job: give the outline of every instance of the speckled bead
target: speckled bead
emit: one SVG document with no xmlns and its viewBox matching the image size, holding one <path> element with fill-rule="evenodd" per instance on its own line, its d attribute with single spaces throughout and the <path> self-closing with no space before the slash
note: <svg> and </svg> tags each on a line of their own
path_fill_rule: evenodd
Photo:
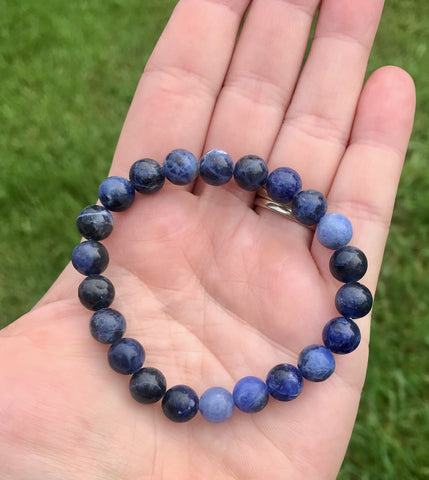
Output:
<svg viewBox="0 0 429 480">
<path fill-rule="evenodd" d="M 107 238 L 113 230 L 113 218 L 111 214 L 104 206 L 98 205 L 91 205 L 84 208 L 77 217 L 76 224 L 81 235 L 86 239 L 98 241 Z"/>
<path fill-rule="evenodd" d="M 135 197 L 135 191 L 130 182 L 125 178 L 118 176 L 112 176 L 105 179 L 100 185 L 98 194 L 101 202 L 108 210 L 119 212 L 126 210 L 132 205 Z"/>
<path fill-rule="evenodd" d="M 113 309 L 108 308 L 104 308 L 95 312 L 90 319 L 90 332 L 94 339 L 104 344 L 111 344 L 123 337 L 126 329 L 126 323 L 125 319 L 121 313 Z"/>
<path fill-rule="evenodd" d="M 268 176 L 266 184 L 267 193 L 273 201 L 283 204 L 289 203 L 293 198 L 302 188 L 302 182 L 298 173 L 293 169 L 286 167 L 280 167 L 271 172 Z"/>
<path fill-rule="evenodd" d="M 212 387 L 207 390 L 201 395 L 199 403 L 199 409 L 202 416 L 208 421 L 214 423 L 220 423 L 225 421 L 233 415 L 234 407 L 234 402 L 232 394 L 224 388 L 220 387 Z"/>
<path fill-rule="evenodd" d="M 99 275 L 90 275 L 82 281 L 79 286 L 78 293 L 79 300 L 81 301 L 82 305 L 89 309 L 94 311 L 109 307 L 113 301 L 115 293 L 115 290 L 110 280 L 103 276 Z"/>
<path fill-rule="evenodd" d="M 234 169 L 233 159 L 225 152 L 221 150 L 215 149 L 204 154 L 199 163 L 199 173 L 202 180 L 208 184 L 215 186 L 225 185 L 232 177 Z"/>
<path fill-rule="evenodd" d="M 333 355 L 327 347 L 320 345 L 309 345 L 300 352 L 298 360 L 298 368 L 304 378 L 310 381 L 317 382 L 323 381 L 330 377 L 334 371 L 335 367 L 335 360 Z"/>
<path fill-rule="evenodd" d="M 303 378 L 301 372 L 294 366 L 289 364 L 283 363 L 272 368 L 267 375 L 266 382 L 269 394 L 274 398 L 281 401 L 289 401 L 294 399 L 301 393 L 303 385 Z"/>
<path fill-rule="evenodd" d="M 238 409 L 246 413 L 256 413 L 263 409 L 267 404 L 269 396 L 267 387 L 264 381 L 254 376 L 248 376 L 239 380 L 236 384 L 233 390 L 233 396 L 234 402 Z"/>
<path fill-rule="evenodd" d="M 347 319 L 343 317 L 336 317 L 328 322 L 324 327 L 322 335 L 324 344 L 332 352 L 338 354 L 345 354 L 350 353 L 358 347 L 361 339 L 361 334 L 358 325 L 351 319 Z"/>
<path fill-rule="evenodd" d="M 192 153 L 183 149 L 177 149 L 170 152 L 166 157 L 164 161 L 163 168 L 165 177 L 172 183 L 176 185 L 186 185 L 192 183 L 198 175 L 198 161 Z"/>
<path fill-rule="evenodd" d="M 180 423 L 186 422 L 192 419 L 198 413 L 199 405 L 199 400 L 195 391 L 187 385 L 176 385 L 167 390 L 162 400 L 162 409 L 167 418 L 175 422 Z"/>
<path fill-rule="evenodd" d="M 140 193 L 145 194 L 151 194 L 160 190 L 165 182 L 164 170 L 159 163 L 152 159 L 148 158 L 144 158 L 135 162 L 130 168 L 129 175 L 130 182 L 134 189 Z"/>
<path fill-rule="evenodd" d="M 323 194 L 315 190 L 303 190 L 299 192 L 293 197 L 291 205 L 292 212 L 296 220 L 302 224 L 311 226 L 318 223 L 325 214 L 327 209 L 327 202 Z"/>
<path fill-rule="evenodd" d="M 109 257 L 108 252 L 104 246 L 100 243 L 92 240 L 88 240 L 79 244 L 74 248 L 71 259 L 74 267 L 80 274 L 87 275 L 100 274 L 107 268 L 109 261 Z"/>
<path fill-rule="evenodd" d="M 368 265 L 367 259 L 364 253 L 358 248 L 351 246 L 344 246 L 333 253 L 331 257 L 329 265 L 331 273 L 337 280 L 345 283 L 358 281 L 365 275 Z"/>
<path fill-rule="evenodd" d="M 335 250 L 347 245 L 351 239 L 353 234 L 353 229 L 350 220 L 344 215 L 336 213 L 330 213 L 321 218 L 317 226 L 316 235 L 320 243 L 327 248 Z"/>
<path fill-rule="evenodd" d="M 126 375 L 133 373 L 140 369 L 145 359 L 145 352 L 143 347 L 137 340 L 130 338 L 121 338 L 121 339 L 112 344 L 108 351 L 108 362 L 112 369 L 118 373 Z"/>
<path fill-rule="evenodd" d="M 160 400 L 166 392 L 166 380 L 162 372 L 155 368 L 149 367 L 145 367 L 135 372 L 131 377 L 129 385 L 130 392 L 133 398 L 140 403 L 145 404 L 151 404 Z"/>
<path fill-rule="evenodd" d="M 339 313 L 346 318 L 359 318 L 363 317 L 369 313 L 372 307 L 373 301 L 372 295 L 367 287 L 357 282 L 350 282 L 352 283 L 347 283 L 340 288 L 337 293 L 335 299 L 335 305 Z"/>
<path fill-rule="evenodd" d="M 246 155 L 239 160 L 235 165 L 234 170 L 234 178 L 237 184 L 243 189 L 249 191 L 255 191 L 265 185 L 268 175 L 268 169 L 264 160 L 256 155 Z"/>
</svg>

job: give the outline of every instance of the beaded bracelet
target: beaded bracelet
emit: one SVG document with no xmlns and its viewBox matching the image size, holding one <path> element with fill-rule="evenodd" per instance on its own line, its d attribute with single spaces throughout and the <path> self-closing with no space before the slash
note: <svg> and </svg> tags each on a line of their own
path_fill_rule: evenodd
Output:
<svg viewBox="0 0 429 480">
<path fill-rule="evenodd" d="M 348 244 L 352 236 L 352 226 L 347 217 L 337 213 L 326 214 L 327 203 L 323 194 L 314 190 L 302 190 L 302 182 L 297 172 L 287 167 L 278 168 L 269 174 L 265 161 L 256 155 L 246 155 L 234 165 L 230 156 L 222 150 L 211 150 L 198 161 L 188 150 L 178 149 L 168 153 L 162 166 L 154 160 L 146 158 L 135 162 L 129 171 L 129 179 L 117 176 L 107 177 L 99 186 L 99 199 L 102 205 L 91 205 L 84 208 L 77 217 L 78 230 L 86 240 L 77 245 L 73 251 L 72 262 L 77 271 L 87 277 L 79 284 L 78 295 L 82 305 L 95 312 L 90 319 L 90 332 L 97 341 L 111 345 L 108 351 L 108 362 L 114 371 L 131 376 L 129 386 L 132 397 L 142 404 L 152 404 L 162 399 L 162 410 L 168 418 L 175 422 L 185 422 L 193 418 L 199 410 L 206 420 L 217 423 L 227 420 L 232 414 L 235 407 L 246 413 L 254 413 L 264 409 L 270 395 L 277 400 L 288 401 L 295 399 L 301 392 L 304 379 L 315 382 L 326 380 L 334 372 L 335 362 L 333 354 L 345 354 L 354 351 L 360 343 L 361 336 L 359 328 L 353 320 L 367 315 L 372 307 L 372 296 L 368 288 L 358 282 L 367 271 L 367 259 L 362 251 Z M 186 185 L 194 181 L 198 174 L 208 184 L 217 186 L 226 184 L 234 175 L 235 182 L 244 190 L 255 191 L 265 186 L 269 198 L 281 205 L 289 205 L 295 220 L 307 226 L 316 225 L 316 236 L 323 246 L 334 250 L 329 265 L 332 275 L 344 284 L 336 294 L 335 305 L 341 316 L 329 320 L 323 330 L 323 345 L 309 345 L 300 352 L 297 367 L 286 363 L 274 366 L 268 373 L 265 381 L 253 376 L 244 377 L 237 382 L 232 393 L 222 387 L 210 387 L 199 398 L 193 389 L 185 385 L 176 385 L 167 390 L 165 376 L 155 367 L 142 367 L 145 357 L 145 350 L 137 340 L 124 337 L 126 323 L 122 313 L 110 308 L 116 291 L 109 279 L 101 275 L 110 262 L 108 252 L 100 241 L 108 237 L 113 229 L 113 218 L 110 211 L 121 212 L 130 207 L 135 199 L 135 191 L 144 194 L 153 194 L 162 188 L 166 178 L 175 185 Z"/>
</svg>

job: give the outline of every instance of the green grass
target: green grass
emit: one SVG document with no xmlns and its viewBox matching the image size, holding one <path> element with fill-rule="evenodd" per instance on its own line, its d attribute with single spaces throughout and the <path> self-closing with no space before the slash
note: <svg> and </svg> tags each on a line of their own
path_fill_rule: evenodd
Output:
<svg viewBox="0 0 429 480">
<path fill-rule="evenodd" d="M 43 2 L 0 0 L 0 209 L 1 215 L 0 238 L 0 327 L 14 320 L 34 305 L 68 261 L 70 251 L 79 238 L 74 226 L 75 215 L 84 205 L 94 202 L 99 181 L 106 175 L 124 117 L 143 67 L 175 3 L 171 0 L 143 1 L 98 0 L 70 2 L 47 0 Z M 418 93 L 418 107 L 415 127 L 402 179 L 375 306 L 369 371 L 356 426 L 340 476 L 340 480 L 412 480 L 429 479 L 429 462 L 427 458 L 427 438 L 429 422 L 429 275 L 429 175 L 427 165 L 429 94 L 429 3 L 422 0 L 388 0 L 369 66 L 370 72 L 387 63 L 405 67 L 415 79 Z"/>
</svg>

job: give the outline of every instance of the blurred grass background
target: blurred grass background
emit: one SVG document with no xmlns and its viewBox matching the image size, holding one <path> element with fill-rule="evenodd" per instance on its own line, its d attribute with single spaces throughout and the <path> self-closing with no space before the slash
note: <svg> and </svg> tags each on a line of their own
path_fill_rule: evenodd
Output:
<svg viewBox="0 0 429 480">
<path fill-rule="evenodd" d="M 122 124 L 142 69 L 175 4 L 174 0 L 81 0 L 73 2 L 19 0 L 0 0 L 0 258 L 0 329 L 32 307 L 64 267 L 79 236 L 74 226 L 75 216 L 84 205 L 94 202 L 98 184 L 106 175 Z M 339 478 L 345 480 L 429 479 L 428 441 L 429 435 L 429 172 L 427 158 L 429 120 L 429 3 L 422 0 L 388 0 L 369 66 L 368 73 L 385 64 L 400 65 L 411 73 L 416 82 L 418 97 L 416 122 L 400 187 L 375 306 L 368 376 L 354 433 Z"/>
</svg>

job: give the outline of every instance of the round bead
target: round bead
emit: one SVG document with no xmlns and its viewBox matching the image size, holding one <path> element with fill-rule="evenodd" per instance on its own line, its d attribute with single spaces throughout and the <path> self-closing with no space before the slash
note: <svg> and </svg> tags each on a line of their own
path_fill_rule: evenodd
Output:
<svg viewBox="0 0 429 480">
<path fill-rule="evenodd" d="M 262 187 L 266 182 L 268 175 L 268 169 L 264 160 L 256 155 L 246 155 L 239 160 L 235 165 L 234 170 L 234 178 L 237 184 L 243 189 L 249 191 L 255 191 Z"/>
<path fill-rule="evenodd" d="M 133 373 L 140 369 L 145 359 L 145 352 L 143 347 L 137 340 L 130 338 L 121 338 L 121 339 L 112 344 L 108 351 L 108 362 L 112 369 L 117 372 L 125 375 Z"/>
<path fill-rule="evenodd" d="M 303 377 L 309 381 L 318 382 L 323 381 L 330 377 L 334 371 L 335 367 L 335 360 L 333 354 L 325 346 L 319 345 L 309 345 L 302 350 L 298 359 L 298 367 Z"/>
<path fill-rule="evenodd" d="M 323 341 L 326 347 L 332 352 L 338 354 L 346 354 L 355 350 L 359 345 L 361 338 L 359 327 L 353 320 L 342 317 L 337 317 L 327 322 L 323 330 Z"/>
<path fill-rule="evenodd" d="M 185 385 L 176 385 L 167 390 L 162 400 L 162 408 L 165 415 L 171 420 L 178 423 L 186 422 L 192 419 L 197 414 L 199 406 L 199 400 L 195 391 L 191 388 Z"/>
<path fill-rule="evenodd" d="M 273 398 L 282 401 L 289 401 L 295 399 L 301 392 L 303 385 L 303 378 L 301 373 L 295 366 L 284 363 L 276 366 L 271 369 L 268 374 L 266 380 L 268 391 Z"/>
<path fill-rule="evenodd" d="M 122 338 L 126 329 L 126 322 L 121 313 L 113 309 L 105 308 L 95 312 L 90 319 L 90 332 L 94 339 L 104 344 L 111 344 Z"/>
<path fill-rule="evenodd" d="M 98 241 L 107 238 L 113 230 L 113 218 L 110 212 L 105 207 L 98 205 L 91 205 L 84 208 L 79 214 L 76 221 L 77 227 L 81 235 L 87 239 Z"/>
<path fill-rule="evenodd" d="M 222 387 L 212 387 L 205 391 L 200 398 L 199 407 L 201 415 L 207 420 L 213 423 L 220 423 L 225 421 L 230 418 L 234 410 L 234 401 L 231 393 Z"/>
<path fill-rule="evenodd" d="M 109 261 L 109 257 L 108 252 L 104 246 L 100 243 L 92 240 L 88 240 L 77 245 L 72 252 L 72 263 L 75 269 L 81 274 L 86 275 L 100 274 L 107 268 Z"/>
<path fill-rule="evenodd" d="M 305 225 L 313 225 L 319 222 L 321 218 L 325 215 L 327 208 L 327 202 L 323 194 L 315 190 L 304 190 L 297 193 L 292 200 L 291 209 L 296 220 Z"/>
<path fill-rule="evenodd" d="M 137 161 L 131 166 L 129 173 L 130 182 L 134 189 L 140 193 L 145 194 L 151 194 L 160 190 L 164 184 L 165 178 L 163 169 L 159 163 L 154 160 L 149 158 L 145 158 Z"/>
<path fill-rule="evenodd" d="M 367 270 L 368 263 L 365 254 L 358 248 L 351 246 L 344 246 L 333 253 L 331 257 L 329 265 L 332 275 L 338 280 L 345 283 L 358 281 L 364 276 Z"/>
<path fill-rule="evenodd" d="M 194 155 L 189 151 L 182 149 L 175 149 L 166 156 L 163 166 L 165 177 L 172 183 L 176 185 L 184 185 L 192 183 L 198 175 L 198 162 Z"/>
<path fill-rule="evenodd" d="M 357 282 L 350 282 L 352 283 L 347 283 L 340 288 L 337 293 L 335 299 L 335 305 L 339 313 L 346 318 L 359 318 L 363 317 L 369 313 L 372 307 L 373 301 L 371 293 L 367 287 Z"/>
<path fill-rule="evenodd" d="M 233 159 L 226 152 L 216 149 L 208 152 L 200 159 L 199 169 L 200 177 L 207 183 L 214 186 L 218 186 L 226 184 L 232 177 L 234 169 Z"/>
<path fill-rule="evenodd" d="M 280 167 L 270 173 L 267 178 L 266 187 L 269 197 L 274 201 L 283 204 L 289 203 L 293 198 L 302 188 L 302 182 L 298 173 L 293 169 L 286 167 Z"/>
<path fill-rule="evenodd" d="M 319 222 L 316 231 L 317 238 L 321 244 L 327 248 L 335 250 L 344 246 L 351 240 L 353 233 L 352 225 L 349 219 L 344 215 L 336 213 L 332 213 L 322 217 Z"/>
<path fill-rule="evenodd" d="M 252 376 L 248 376 L 239 380 L 236 384 L 233 391 L 233 397 L 235 405 L 242 411 L 246 413 L 254 413 L 258 412 L 264 408 L 269 400 L 267 385 L 259 378 Z"/>
<path fill-rule="evenodd" d="M 112 176 L 105 179 L 100 185 L 98 194 L 101 202 L 108 210 L 119 212 L 128 209 L 133 203 L 135 196 L 135 191 L 130 182 L 125 178 L 118 176 Z"/>
<path fill-rule="evenodd" d="M 103 276 L 99 275 L 90 275 L 82 281 L 79 286 L 78 293 L 79 300 L 81 301 L 82 305 L 89 309 L 94 311 L 109 307 L 113 301 L 115 293 L 115 290 L 110 280 Z"/>
<path fill-rule="evenodd" d="M 145 404 L 151 404 L 160 400 L 163 396 L 166 390 L 166 380 L 162 372 L 155 368 L 149 367 L 142 368 L 133 374 L 130 380 L 129 386 L 130 392 L 133 398 L 140 403 Z"/>
</svg>

